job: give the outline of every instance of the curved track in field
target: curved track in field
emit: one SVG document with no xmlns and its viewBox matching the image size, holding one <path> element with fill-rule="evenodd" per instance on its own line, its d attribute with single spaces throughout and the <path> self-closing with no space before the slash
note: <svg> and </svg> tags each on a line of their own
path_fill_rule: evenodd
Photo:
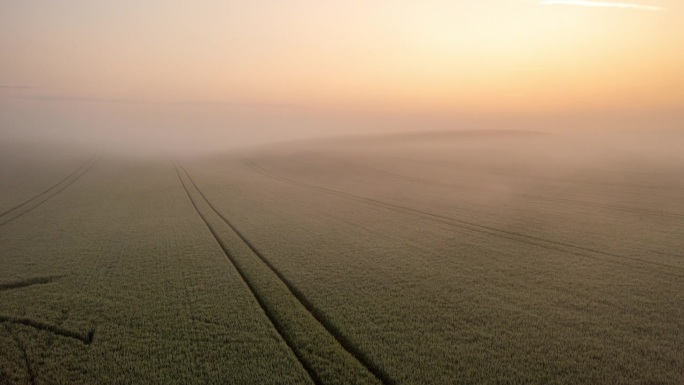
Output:
<svg viewBox="0 0 684 385">
<path fill-rule="evenodd" d="M 41 285 L 50 283 L 58 280 L 64 277 L 63 275 L 51 275 L 49 276 L 45 276 L 35 277 L 19 281 L 10 282 L 4 283 L 0 283 L 0 291 L 19 289 L 35 285 Z"/>
<path fill-rule="evenodd" d="M 0 323 L 15 324 L 29 327 L 64 337 L 78 340 L 86 345 L 90 345 L 93 341 L 95 330 L 94 328 L 90 330 L 85 334 L 66 329 L 59 326 L 31 319 L 31 318 L 16 317 L 0 315 Z"/>
<path fill-rule="evenodd" d="M 543 201 L 584 207 L 604 209 L 631 213 L 639 215 L 642 214 L 672 218 L 684 218 L 684 214 L 633 206 L 582 201 L 582 200 L 545 196 L 511 192 L 491 190 L 482 190 L 488 194 L 509 196 L 527 199 L 533 201 Z M 335 163 L 343 167 L 354 170 L 354 169 L 400 180 L 408 181 L 428 185 L 450 188 L 468 189 L 470 191 L 478 191 L 466 186 L 439 182 L 431 180 L 413 177 L 393 172 L 378 168 L 360 165 L 336 158 L 315 153 L 308 153 L 314 156 L 325 159 L 330 162 Z"/>
<path fill-rule="evenodd" d="M 0 214 L 0 227 L 5 225 L 17 219 L 30 212 L 57 195 L 76 182 L 92 168 L 101 158 L 92 158 L 87 161 L 76 170 L 68 176 L 44 191 L 36 195 L 22 203 L 12 208 L 7 210 Z"/>
<path fill-rule="evenodd" d="M 683 267 L 666 264 L 594 249 L 578 245 L 501 229 L 468 221 L 458 219 L 384 201 L 299 181 L 273 173 L 251 161 L 243 159 L 244 163 L 254 171 L 271 179 L 312 190 L 317 191 L 392 211 L 417 216 L 467 230 L 515 241 L 550 250 L 563 252 L 583 258 L 593 259 L 677 277 L 682 278 L 683 274 L 671 271 L 684 271 Z M 646 266 L 636 265 L 632 262 L 640 263 Z M 654 269 L 658 267 L 668 270 Z"/>
</svg>

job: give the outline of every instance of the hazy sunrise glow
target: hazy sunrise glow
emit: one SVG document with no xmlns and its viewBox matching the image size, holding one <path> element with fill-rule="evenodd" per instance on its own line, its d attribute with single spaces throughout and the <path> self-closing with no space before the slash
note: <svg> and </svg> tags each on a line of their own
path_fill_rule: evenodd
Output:
<svg viewBox="0 0 684 385">
<path fill-rule="evenodd" d="M 684 15 L 684 0 L 0 0 L 0 384 L 246 384 L 271 385 L 635 384 L 684 385 Z"/>
<path fill-rule="evenodd" d="M 624 9 L 631 9 L 651 11 L 661 11 L 665 8 L 658 6 L 646 5 L 630 3 L 611 2 L 599 1 L 566 0 L 546 0 L 541 2 L 542 4 L 551 5 L 573 5 L 589 7 L 617 8 Z"/>
<path fill-rule="evenodd" d="M 609 111 L 616 115 L 637 110 L 646 115 L 679 109 L 684 103 L 684 52 L 683 3 L 672 0 L 629 2 L 562 0 L 506 0 L 350 1 L 340 2 L 259 0 L 252 2 L 215 0 L 148 2 L 127 0 L 112 2 L 73 0 L 56 2 L 9 0 L 0 4 L 0 109 L 13 126 L 20 121 L 68 119 L 71 126 L 87 125 L 72 109 L 87 102 L 97 102 L 100 109 L 110 102 L 246 108 L 260 119 L 266 116 L 282 121 L 282 115 L 272 115 L 272 109 L 287 110 L 288 122 L 297 127 L 314 127 L 312 121 L 357 127 L 367 114 L 424 114 L 444 120 L 456 116 L 541 115 Z M 202 121 L 211 120 L 212 128 L 225 126 L 225 115 L 202 115 Z M 163 120 L 169 115 L 147 111 L 144 115 L 153 114 Z M 367 127 L 379 127 L 376 123 L 365 120 Z M 245 127 L 252 118 L 242 116 Z M 69 102 L 68 107 L 54 105 L 59 102 Z M 19 116 L 19 111 L 34 111 L 25 115 Z"/>
</svg>

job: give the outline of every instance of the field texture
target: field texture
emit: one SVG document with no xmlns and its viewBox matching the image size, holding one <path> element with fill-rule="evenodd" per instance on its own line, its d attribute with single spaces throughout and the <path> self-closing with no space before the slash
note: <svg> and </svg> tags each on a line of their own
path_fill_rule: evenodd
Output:
<svg viewBox="0 0 684 385">
<path fill-rule="evenodd" d="M 197 158 L 126 160 L 112 156 L 62 155 L 47 168 L 23 152 L 21 172 L 5 167 L 13 182 L 3 181 L 0 223 L 0 384 L 106 383 L 413 384 L 679 384 L 684 382 L 684 168 L 681 154 L 546 135 L 519 133 L 490 135 L 455 135 L 357 139 Z"/>
</svg>

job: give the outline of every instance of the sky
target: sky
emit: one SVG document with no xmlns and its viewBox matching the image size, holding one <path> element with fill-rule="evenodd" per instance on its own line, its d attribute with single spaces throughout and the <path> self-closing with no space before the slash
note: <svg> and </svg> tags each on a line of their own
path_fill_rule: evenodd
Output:
<svg viewBox="0 0 684 385">
<path fill-rule="evenodd" d="M 435 0 L 313 1 L 152 0 L 146 1 L 44 0 L 2 0 L 0 10 L 0 134 L 60 135 L 64 131 L 76 137 L 144 131 L 152 138 L 170 132 L 177 142 L 184 142 L 183 133 L 195 130 L 216 134 L 222 141 L 232 137 L 254 142 L 369 130 L 427 130 L 480 125 L 560 125 L 607 116 L 614 122 L 658 122 L 667 125 L 680 120 L 684 97 L 684 3 L 678 0 L 592 1 L 568 0 Z"/>
</svg>

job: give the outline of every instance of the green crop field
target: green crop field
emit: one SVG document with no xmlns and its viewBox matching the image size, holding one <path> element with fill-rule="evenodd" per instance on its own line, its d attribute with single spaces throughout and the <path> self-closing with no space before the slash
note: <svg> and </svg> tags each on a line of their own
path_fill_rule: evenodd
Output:
<svg viewBox="0 0 684 385">
<path fill-rule="evenodd" d="M 675 147 L 595 143 L 579 137 L 514 132 L 488 135 L 450 134 L 354 138 L 283 145 L 202 156 L 136 157 L 35 146 L 0 145 L 0 385 L 13 384 L 680 384 L 684 383 L 684 157 Z"/>
</svg>

